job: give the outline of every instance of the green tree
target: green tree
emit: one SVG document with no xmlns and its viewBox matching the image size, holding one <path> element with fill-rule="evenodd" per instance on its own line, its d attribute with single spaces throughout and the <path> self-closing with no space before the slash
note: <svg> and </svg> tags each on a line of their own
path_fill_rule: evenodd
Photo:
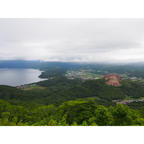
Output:
<svg viewBox="0 0 144 144">
<path fill-rule="evenodd" d="M 48 123 L 48 126 L 56 126 L 57 124 L 56 120 L 51 119 Z"/>
<path fill-rule="evenodd" d="M 95 111 L 95 120 L 96 124 L 101 125 L 99 126 L 111 125 L 112 119 L 112 115 L 111 114 L 106 107 L 102 106 L 98 106 L 96 110 Z"/>
<path fill-rule="evenodd" d="M 117 104 L 116 107 L 111 107 L 111 111 L 114 119 L 113 124 L 114 125 L 119 125 L 117 126 L 126 125 L 134 125 L 135 123 L 136 118 L 138 118 L 138 116 L 136 112 L 131 110 L 128 106 L 125 106 L 121 104 Z"/>
</svg>

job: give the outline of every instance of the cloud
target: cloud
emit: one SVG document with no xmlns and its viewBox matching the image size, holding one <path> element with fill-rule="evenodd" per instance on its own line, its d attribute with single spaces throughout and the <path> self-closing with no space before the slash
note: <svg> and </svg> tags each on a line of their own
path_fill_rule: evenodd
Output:
<svg viewBox="0 0 144 144">
<path fill-rule="evenodd" d="M 0 60 L 7 59 L 17 59 L 34 60 L 55 61 L 94 62 L 127 62 L 144 61 L 144 19 L 0 19 Z"/>
</svg>

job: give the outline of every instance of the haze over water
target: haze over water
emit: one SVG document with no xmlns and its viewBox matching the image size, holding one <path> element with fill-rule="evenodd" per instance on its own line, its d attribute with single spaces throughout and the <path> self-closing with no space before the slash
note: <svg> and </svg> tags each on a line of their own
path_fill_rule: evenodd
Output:
<svg viewBox="0 0 144 144">
<path fill-rule="evenodd" d="M 39 78 L 39 76 L 41 73 L 41 71 L 36 69 L 4 69 L 0 68 L 0 85 L 4 85 L 15 86 L 26 84 L 37 82 L 44 80 L 44 79 Z"/>
</svg>

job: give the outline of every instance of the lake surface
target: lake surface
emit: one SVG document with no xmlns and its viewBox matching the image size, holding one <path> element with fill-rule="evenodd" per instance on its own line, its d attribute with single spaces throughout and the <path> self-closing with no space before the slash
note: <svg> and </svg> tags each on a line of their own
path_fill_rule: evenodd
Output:
<svg viewBox="0 0 144 144">
<path fill-rule="evenodd" d="M 37 82 L 44 80 L 46 79 L 43 79 L 39 78 L 39 76 L 41 73 L 41 71 L 36 69 L 1 69 L 0 67 L 0 85 L 18 86 L 20 85 L 32 83 Z"/>
</svg>

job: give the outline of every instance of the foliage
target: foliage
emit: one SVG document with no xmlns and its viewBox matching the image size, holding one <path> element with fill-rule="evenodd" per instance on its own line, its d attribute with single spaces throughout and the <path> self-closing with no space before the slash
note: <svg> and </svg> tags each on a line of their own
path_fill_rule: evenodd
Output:
<svg viewBox="0 0 144 144">
<path fill-rule="evenodd" d="M 144 125 L 144 115 L 141 114 L 138 110 L 134 110 L 130 108 L 127 106 L 119 104 L 115 106 L 106 107 L 104 106 L 98 105 L 93 101 L 75 101 L 69 101 L 65 102 L 59 106 L 49 105 L 48 106 L 44 105 L 35 107 L 35 106 L 30 108 L 30 107 L 18 105 L 13 105 L 1 100 L 0 103 L 0 110 L 1 108 L 0 117 L 0 125 L 3 126 L 27 126 L 25 125 L 34 126 L 65 126 L 69 125 L 74 126 L 98 126 L 119 125 L 123 126 L 128 125 Z"/>
<path fill-rule="evenodd" d="M 48 62 L 34 62 L 14 61 L 12 62 L 9 61 L 5 62 L 0 62 L 1 67 L 12 66 L 10 67 L 15 68 L 10 63 L 15 63 L 15 67 L 19 68 L 23 65 L 27 68 L 38 68 L 44 71 L 42 73 L 40 76 L 42 78 L 48 78 L 48 80 L 43 81 L 35 83 L 35 87 L 28 88 L 27 90 L 18 89 L 14 87 L 6 86 L 0 86 L 0 125 L 5 126 L 23 126 L 27 125 L 34 126 L 97 126 L 115 126 L 138 125 L 144 125 L 144 106 L 143 102 L 134 102 L 128 105 L 116 104 L 112 100 L 119 100 L 127 98 L 125 97 L 133 98 L 137 98 L 144 97 L 144 89 L 143 84 L 137 81 L 133 82 L 127 79 L 125 80 L 121 80 L 121 86 L 119 87 L 107 86 L 104 79 L 92 80 L 68 79 L 64 76 L 67 70 L 79 70 L 84 68 L 88 70 L 91 69 L 93 73 L 102 74 L 113 73 L 124 74 L 129 77 L 130 76 L 135 76 L 143 78 L 144 68 L 140 66 L 131 65 L 127 66 L 127 65 L 120 66 L 110 65 L 88 64 L 84 64 Z"/>
</svg>

